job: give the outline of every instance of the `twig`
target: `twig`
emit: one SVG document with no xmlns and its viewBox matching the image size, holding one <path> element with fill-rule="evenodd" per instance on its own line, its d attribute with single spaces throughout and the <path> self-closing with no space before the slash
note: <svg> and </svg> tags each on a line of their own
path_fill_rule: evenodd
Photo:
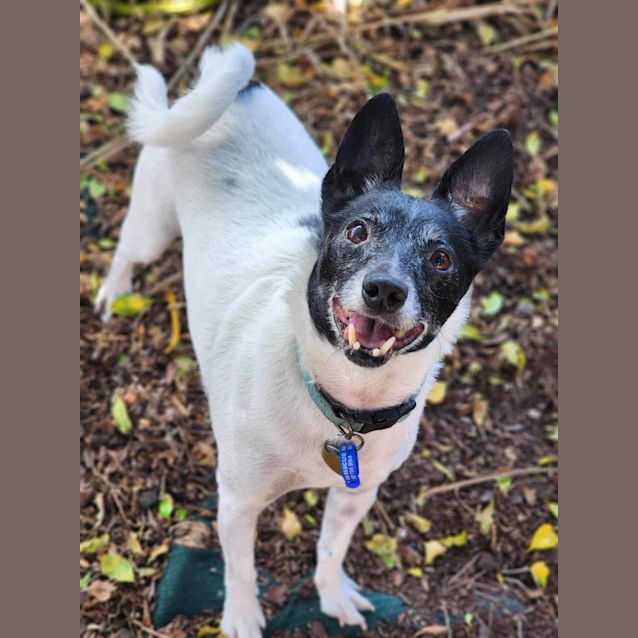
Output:
<svg viewBox="0 0 638 638">
<path fill-rule="evenodd" d="M 437 486 L 425 491 L 422 495 L 423 499 L 436 495 L 499 479 L 505 477 L 512 477 L 539 474 L 552 474 L 557 471 L 557 468 L 547 467 L 532 467 L 528 468 L 521 468 L 503 472 L 497 472 L 487 475 L 463 480 L 448 484 Z"/>
<path fill-rule="evenodd" d="M 557 35 L 557 31 L 553 26 L 551 28 L 538 32 L 512 39 L 502 44 L 484 48 L 483 50 L 488 53 L 502 52 L 503 51 L 525 45 L 531 43 L 540 41 L 553 36 Z"/>
<path fill-rule="evenodd" d="M 79 0 L 82 6 L 88 16 L 107 37 L 110 41 L 122 54 L 133 67 L 138 63 L 135 57 L 128 48 L 121 42 L 110 28 L 102 19 L 92 5 L 86 0 Z"/>
<path fill-rule="evenodd" d="M 469 7 L 452 10 L 448 8 L 431 10 L 388 17 L 377 21 L 351 26 L 352 31 L 360 32 L 392 26 L 398 26 L 411 23 L 419 23 L 437 26 L 455 22 L 477 20 L 496 15 L 503 15 L 523 12 L 525 4 L 529 6 L 529 2 L 505 4 L 499 2 L 481 6 Z"/>
<path fill-rule="evenodd" d="M 149 290 L 145 293 L 149 296 L 153 296 L 162 291 L 166 289 L 171 287 L 175 283 L 181 281 L 183 276 L 181 272 L 177 272 L 167 277 L 156 284 Z"/>
<path fill-rule="evenodd" d="M 148 634 L 157 638 L 171 638 L 168 634 L 161 633 L 153 629 L 148 627 L 138 620 L 136 619 L 132 619 L 132 622 L 137 626 L 144 632 Z"/>
<path fill-rule="evenodd" d="M 377 500 L 374 504 L 374 508 L 377 514 L 379 514 L 384 521 L 390 532 L 391 532 L 395 529 L 395 525 L 390 518 L 381 502 Z"/>
</svg>

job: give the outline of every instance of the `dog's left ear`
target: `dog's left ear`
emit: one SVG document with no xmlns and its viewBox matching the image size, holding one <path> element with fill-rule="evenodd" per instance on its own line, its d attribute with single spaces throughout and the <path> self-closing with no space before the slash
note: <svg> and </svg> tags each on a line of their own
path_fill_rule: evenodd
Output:
<svg viewBox="0 0 638 638">
<path fill-rule="evenodd" d="M 488 133 L 467 150 L 465 154 L 453 163 L 446 172 L 432 195 L 433 200 L 442 200 L 452 205 L 455 213 L 470 231 L 479 250 L 482 259 L 487 260 L 503 240 L 505 228 L 505 217 L 509 202 L 513 177 L 513 151 L 510 133 L 504 129 L 498 129 Z"/>
<path fill-rule="evenodd" d="M 322 211 L 326 217 L 337 211 L 353 198 L 379 185 L 400 190 L 404 158 L 403 137 L 397 108 L 391 96 L 386 93 L 381 93 L 368 101 L 357 114 L 351 123 L 339 147 L 335 161 L 323 180 L 322 191 Z"/>
</svg>

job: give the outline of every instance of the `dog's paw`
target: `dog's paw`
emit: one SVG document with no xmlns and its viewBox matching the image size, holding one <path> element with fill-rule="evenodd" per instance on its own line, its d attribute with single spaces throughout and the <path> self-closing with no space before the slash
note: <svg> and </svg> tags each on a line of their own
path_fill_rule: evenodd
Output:
<svg viewBox="0 0 638 638">
<path fill-rule="evenodd" d="M 227 598 L 225 603 L 220 627 L 227 638 L 262 638 L 262 630 L 265 626 L 265 618 L 259 603 L 256 597 L 233 597 L 233 599 Z"/>
<path fill-rule="evenodd" d="M 350 625 L 358 625 L 365 631 L 367 627 L 366 620 L 360 611 L 374 611 L 374 605 L 366 598 L 358 592 L 359 586 L 346 575 L 342 570 L 340 576 L 333 582 L 319 578 L 314 579 L 320 598 L 321 612 L 336 618 L 341 626 Z"/>
<path fill-rule="evenodd" d="M 132 266 L 128 266 L 121 268 L 113 268 L 99 290 L 94 303 L 95 312 L 101 316 L 102 321 L 107 322 L 110 318 L 112 313 L 111 309 L 113 303 L 117 297 L 130 291 L 132 283 Z"/>
</svg>

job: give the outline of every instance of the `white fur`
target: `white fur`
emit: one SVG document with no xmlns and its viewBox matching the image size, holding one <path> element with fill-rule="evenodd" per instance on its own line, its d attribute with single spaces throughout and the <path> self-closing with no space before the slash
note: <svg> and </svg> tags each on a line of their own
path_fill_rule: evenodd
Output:
<svg viewBox="0 0 638 638">
<path fill-rule="evenodd" d="M 209 404 L 219 455 L 217 475 L 219 494 L 218 526 L 226 564 L 226 592 L 222 628 L 230 638 L 259 638 L 264 621 L 256 595 L 253 536 L 258 514 L 266 504 L 292 489 L 330 487 L 318 551 L 316 579 L 323 611 L 337 617 L 341 623 L 366 625 L 360 611 L 372 608 L 343 571 L 342 562 L 355 527 L 372 504 L 379 484 L 406 459 L 414 445 L 425 400 L 439 369 L 441 356 L 449 351 L 469 310 L 469 291 L 436 340 L 422 351 L 394 357 L 381 368 L 361 368 L 348 361 L 343 353 L 320 338 L 309 317 L 305 290 L 316 255 L 311 232 L 297 221 L 319 211 L 321 179 L 328 168 L 319 150 L 292 112 L 267 87 L 257 88 L 237 97 L 253 70 L 252 55 L 238 44 L 226 50 L 210 49 L 205 55 L 200 83 L 168 110 L 162 78 L 151 67 L 142 67 L 131 120 L 133 135 L 145 143 L 135 173 L 131 203 L 110 273 L 96 302 L 106 319 L 113 299 L 129 288 L 133 263 L 154 260 L 179 233 L 183 238 L 185 288 L 190 330 Z M 319 454 L 324 440 L 337 433 L 308 396 L 296 358 L 297 343 L 304 366 L 329 394 L 352 408 L 372 409 L 402 402 L 420 388 L 416 409 L 402 422 L 389 429 L 368 434 L 360 454 L 361 488 L 346 491 L 342 479 L 326 467 Z"/>
</svg>

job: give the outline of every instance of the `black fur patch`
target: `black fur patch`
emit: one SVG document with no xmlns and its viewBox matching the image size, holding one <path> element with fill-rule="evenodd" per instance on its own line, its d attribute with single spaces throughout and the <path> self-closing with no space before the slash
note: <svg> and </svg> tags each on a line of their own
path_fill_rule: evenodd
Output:
<svg viewBox="0 0 638 638">
<path fill-rule="evenodd" d="M 244 97 L 251 93 L 254 89 L 259 88 L 263 88 L 263 84 L 261 82 L 254 80 L 250 80 L 245 87 L 244 87 L 238 92 L 237 97 L 240 98 Z"/>
</svg>

